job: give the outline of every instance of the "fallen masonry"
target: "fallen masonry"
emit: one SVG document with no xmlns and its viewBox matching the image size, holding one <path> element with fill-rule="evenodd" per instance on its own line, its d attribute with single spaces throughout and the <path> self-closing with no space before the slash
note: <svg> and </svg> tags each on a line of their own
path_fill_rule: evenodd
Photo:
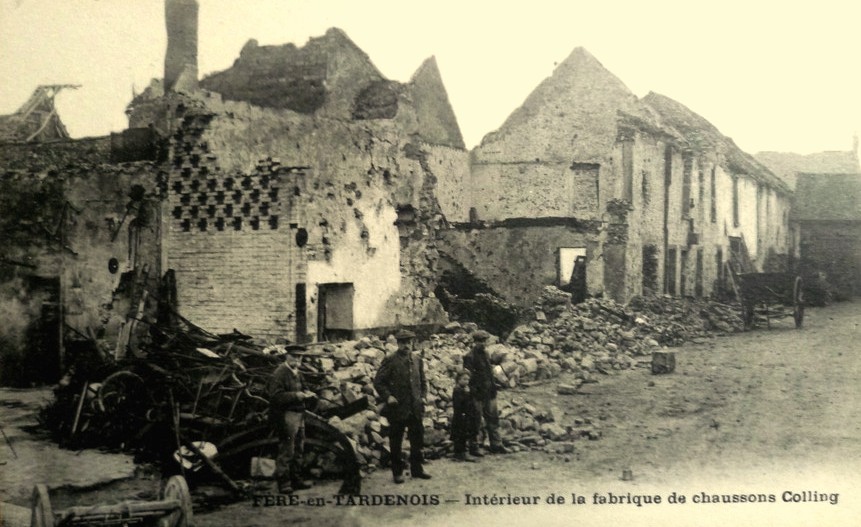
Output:
<svg viewBox="0 0 861 527">
<path fill-rule="evenodd" d="M 156 337 L 136 356 L 117 359 L 91 348 L 88 361 L 79 362 L 55 391 L 55 401 L 44 411 L 44 421 L 62 443 L 75 448 L 105 446 L 137 451 L 141 457 L 174 463 L 181 446 L 198 453 L 209 442 L 218 452 L 206 465 L 235 491 L 248 476 L 252 457 L 274 457 L 275 443 L 267 428 L 265 382 L 285 352 L 301 352 L 303 377 L 317 395 L 315 405 L 308 409 L 310 446 L 303 462 L 310 476 L 325 477 L 348 474 L 356 493 L 360 474 L 389 463 L 387 420 L 378 414 L 372 380 L 385 355 L 396 350 L 394 338 L 366 337 L 352 341 L 313 344 L 302 347 L 258 344 L 242 334 L 214 335 L 182 319 L 175 327 L 152 326 Z M 717 333 L 742 330 L 737 310 L 722 304 L 659 297 L 636 299 L 627 306 L 597 298 L 572 306 L 569 295 L 549 286 L 533 309 L 534 319 L 515 328 L 504 340 L 493 336 L 486 342 L 496 382 L 502 390 L 499 400 L 500 428 L 504 444 L 510 451 L 539 450 L 560 454 L 574 453 L 577 440 L 599 440 L 602 431 L 587 419 L 535 405 L 521 394 L 504 390 L 548 381 L 566 372 L 568 381 L 553 388 L 560 394 L 575 395 L 584 384 L 596 382 L 600 375 L 645 364 L 642 358 L 654 354 L 672 356 L 666 347 Z M 424 418 L 426 455 L 431 458 L 447 455 L 453 449 L 448 433 L 455 374 L 462 369 L 462 357 L 473 345 L 477 324 L 454 322 L 417 345 L 425 363 L 428 386 Z"/>
</svg>

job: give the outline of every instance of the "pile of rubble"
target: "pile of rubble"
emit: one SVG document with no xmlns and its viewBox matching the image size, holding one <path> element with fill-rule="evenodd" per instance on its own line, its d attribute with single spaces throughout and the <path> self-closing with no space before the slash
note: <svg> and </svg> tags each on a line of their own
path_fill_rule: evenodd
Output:
<svg viewBox="0 0 861 527">
<path fill-rule="evenodd" d="M 626 307 L 607 299 L 592 299 L 572 306 L 569 294 L 548 286 L 534 309 L 534 321 L 515 328 L 504 342 L 492 336 L 487 345 L 495 380 L 501 388 L 514 388 L 557 377 L 563 372 L 571 373 L 574 381 L 557 386 L 558 393 L 575 394 L 582 383 L 596 382 L 596 375 L 634 367 L 640 357 L 659 349 L 718 332 L 734 332 L 743 330 L 737 309 L 716 302 L 665 297 L 637 298 Z M 425 362 L 428 390 L 425 411 L 426 442 L 435 453 L 444 453 L 450 448 L 447 433 L 455 375 L 462 366 L 462 357 L 473 346 L 473 333 L 479 329 L 476 324 L 452 322 L 442 333 L 432 335 L 420 347 Z M 327 372 L 327 388 L 321 391 L 320 407 L 343 405 L 365 394 L 374 402 L 373 376 L 385 355 L 396 350 L 395 342 L 371 337 L 324 347 L 324 355 L 332 357 L 321 365 L 321 371 Z M 569 442 L 580 437 L 596 438 L 600 435 L 590 423 L 575 419 L 570 423 L 565 422 L 559 412 L 537 408 L 517 396 L 500 398 L 500 426 L 504 443 L 513 450 L 536 448 L 570 449 Z M 357 450 L 367 463 L 374 464 L 385 458 L 387 421 L 371 409 L 346 419 L 331 422 L 353 440 Z"/>
<path fill-rule="evenodd" d="M 370 409 L 344 419 L 332 418 L 329 423 L 341 430 L 351 441 L 365 466 L 374 466 L 386 462 L 388 455 L 387 433 L 388 421 L 374 410 L 375 396 L 373 378 L 384 357 L 398 349 L 393 338 L 385 341 L 375 337 L 366 337 L 360 340 L 325 345 L 319 369 L 327 374 L 318 393 L 318 410 L 342 406 L 363 397 L 369 397 Z M 435 334 L 419 345 L 419 352 L 423 357 L 428 388 L 424 416 L 425 442 L 430 456 L 437 457 L 450 452 L 452 446 L 448 433 L 455 376 L 462 369 L 463 357 L 474 344 L 473 334 L 479 329 L 475 324 L 454 322 L 446 326 L 444 333 Z M 499 401 L 501 434 L 505 445 L 513 451 L 541 448 L 566 453 L 573 451 L 571 441 L 583 437 L 596 440 L 600 435 L 590 422 L 573 418 L 563 425 L 563 415 L 559 409 L 543 409 L 530 404 L 522 396 L 502 394 Z M 498 384 L 508 387 L 558 376 L 563 369 L 551 358 L 499 342 L 495 337 L 491 337 L 488 348 Z"/>
<path fill-rule="evenodd" d="M 557 377 L 563 372 L 570 373 L 575 381 L 557 386 L 559 393 L 576 393 L 581 384 L 596 381 L 596 374 L 635 367 L 638 356 L 645 356 L 658 349 L 717 332 L 742 331 L 742 326 L 737 309 L 719 303 L 662 297 L 640 298 L 625 307 L 610 300 L 593 299 L 572 306 L 569 294 L 548 286 L 535 308 L 533 321 L 515 328 L 504 342 L 493 336 L 486 344 L 495 379 L 499 387 L 510 388 L 528 385 Z M 318 411 L 349 404 L 361 397 L 369 397 L 369 409 L 345 419 L 334 418 L 329 421 L 348 436 L 366 467 L 386 461 L 388 422 L 375 411 L 373 378 L 384 357 L 396 350 L 395 340 L 366 337 L 360 340 L 325 345 L 317 369 L 326 376 L 320 383 Z M 418 346 L 423 357 L 428 385 L 425 413 L 426 444 L 431 454 L 442 455 L 451 449 L 448 432 L 455 375 L 462 367 L 462 358 L 474 344 L 473 334 L 479 329 L 477 324 L 453 322 Z M 504 391 L 500 398 L 500 429 L 504 443 L 513 451 L 537 448 L 565 454 L 573 450 L 572 441 L 580 438 L 597 439 L 601 434 L 592 423 L 573 416 L 565 417 L 558 408 L 538 408 L 518 395 L 510 397 Z"/>
<path fill-rule="evenodd" d="M 242 335 L 216 336 L 188 324 L 186 330 L 173 330 L 169 339 L 139 357 L 86 373 L 79 369 L 76 382 L 56 392 L 65 435 L 82 439 L 85 429 L 99 432 L 88 437 L 128 443 L 145 422 L 169 420 L 169 436 L 200 437 L 222 428 L 224 436 L 265 423 L 266 402 L 265 381 L 288 350 L 282 346 L 259 347 Z M 597 375 L 632 368 L 653 351 L 715 332 L 741 331 L 742 325 L 736 309 L 712 302 L 656 297 L 635 299 L 626 308 L 610 300 L 594 299 L 572 306 L 569 294 L 549 286 L 534 309 L 533 321 L 516 327 L 503 341 L 493 335 L 486 343 L 496 383 L 503 388 L 527 386 L 567 373 L 569 380 L 555 387 L 559 394 L 576 394 L 583 383 L 595 382 Z M 395 339 L 370 337 L 354 341 L 308 345 L 301 369 L 308 385 L 318 396 L 313 411 L 331 424 L 353 447 L 358 465 L 366 469 L 388 462 L 388 421 L 378 414 L 373 379 L 385 356 L 397 350 Z M 429 456 L 440 456 L 450 452 L 449 427 L 454 379 L 474 341 L 477 324 L 453 322 L 416 346 L 423 358 L 428 386 L 424 422 Z M 500 429 L 504 444 L 511 450 L 541 449 L 562 454 L 573 452 L 573 441 L 582 438 L 597 439 L 601 434 L 591 422 L 564 415 L 558 408 L 538 408 L 516 393 L 500 393 Z M 316 473 L 336 472 L 338 460 L 332 454 L 307 459 Z M 141 416 L 131 427 L 111 420 L 114 416 L 135 416 Z M 157 393 L 147 393 L 147 387 L 157 389 Z"/>
</svg>

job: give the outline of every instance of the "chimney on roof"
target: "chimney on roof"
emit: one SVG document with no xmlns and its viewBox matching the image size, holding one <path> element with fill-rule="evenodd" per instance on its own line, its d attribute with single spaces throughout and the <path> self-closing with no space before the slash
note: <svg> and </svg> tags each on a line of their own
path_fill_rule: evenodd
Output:
<svg viewBox="0 0 861 527">
<path fill-rule="evenodd" d="M 164 80 L 165 91 L 192 91 L 198 88 L 197 50 L 198 30 L 198 12 L 199 6 L 197 0 L 165 0 L 165 13 L 168 42 L 165 59 Z"/>
</svg>

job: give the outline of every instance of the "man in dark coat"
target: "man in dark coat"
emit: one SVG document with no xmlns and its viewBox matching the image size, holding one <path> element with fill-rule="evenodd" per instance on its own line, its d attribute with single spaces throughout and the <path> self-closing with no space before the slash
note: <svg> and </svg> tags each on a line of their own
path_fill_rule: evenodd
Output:
<svg viewBox="0 0 861 527">
<path fill-rule="evenodd" d="M 313 393 L 304 390 L 298 369 L 302 357 L 288 351 L 284 362 L 276 368 L 267 385 L 267 393 L 270 404 L 269 412 L 270 424 L 279 437 L 279 450 L 276 460 L 275 477 L 280 494 L 289 494 L 296 490 L 310 488 L 310 483 L 301 480 L 298 461 L 303 449 L 304 441 L 304 422 L 305 400 L 315 397 Z"/>
<path fill-rule="evenodd" d="M 478 413 L 482 416 L 490 444 L 490 453 L 506 453 L 507 451 L 502 444 L 498 429 L 499 425 L 499 420 L 497 402 L 497 389 L 494 382 L 490 360 L 487 353 L 485 344 L 490 335 L 485 331 L 481 330 L 473 333 L 474 347 L 463 357 L 463 366 L 471 373 L 470 384 L 470 391 L 478 409 Z M 477 441 L 470 446 L 470 454 L 477 457 L 482 456 Z"/>
<path fill-rule="evenodd" d="M 390 424 L 389 433 L 392 472 L 395 483 L 403 483 L 402 440 L 406 429 L 410 443 L 410 473 L 413 478 L 430 479 L 431 476 L 424 471 L 422 464 L 424 400 L 427 388 L 422 359 L 418 354 L 412 352 L 412 344 L 415 334 L 409 331 L 402 330 L 396 334 L 398 350 L 384 359 L 374 379 L 374 386 L 382 403 L 381 415 L 387 418 Z"/>
</svg>

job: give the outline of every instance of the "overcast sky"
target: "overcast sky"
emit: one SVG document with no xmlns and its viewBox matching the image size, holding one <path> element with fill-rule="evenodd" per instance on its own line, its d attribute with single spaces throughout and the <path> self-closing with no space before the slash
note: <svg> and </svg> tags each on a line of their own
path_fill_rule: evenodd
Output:
<svg viewBox="0 0 861 527">
<path fill-rule="evenodd" d="M 799 3 L 726 0 L 707 2 L 657 0 L 643 1 L 582 1 L 391 0 L 200 0 L 199 70 L 202 75 L 230 67 L 245 42 L 254 37 L 261 44 L 303 43 L 333 27 L 342 28 L 387 78 L 406 82 L 426 57 L 435 56 L 468 148 L 497 127 L 576 46 L 583 46 L 641 98 L 651 90 L 670 96 L 709 120 L 747 151 L 776 150 L 802 153 L 851 149 L 853 134 L 861 129 L 861 39 L 861 2 L 827 0 Z M 141 91 L 153 77 L 162 77 L 166 43 L 163 0 L 0 0 L 0 115 L 14 112 L 40 83 L 75 83 L 83 87 L 58 96 L 59 113 L 73 137 L 103 135 L 126 127 L 124 111 L 134 89 Z"/>
</svg>

